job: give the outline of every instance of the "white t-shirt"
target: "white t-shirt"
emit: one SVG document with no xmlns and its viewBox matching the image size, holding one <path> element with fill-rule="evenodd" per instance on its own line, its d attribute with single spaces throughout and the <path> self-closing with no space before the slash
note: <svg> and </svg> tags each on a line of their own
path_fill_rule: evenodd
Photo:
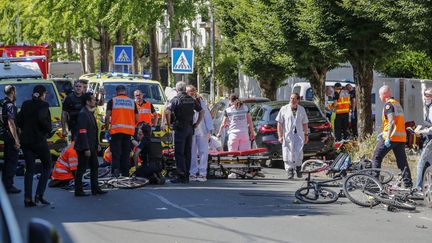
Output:
<svg viewBox="0 0 432 243">
<path fill-rule="evenodd" d="M 234 106 L 230 106 L 225 110 L 225 114 L 228 118 L 229 122 L 228 134 L 248 133 L 248 128 L 247 115 L 249 111 L 247 106 L 243 104 L 238 109 Z"/>
</svg>

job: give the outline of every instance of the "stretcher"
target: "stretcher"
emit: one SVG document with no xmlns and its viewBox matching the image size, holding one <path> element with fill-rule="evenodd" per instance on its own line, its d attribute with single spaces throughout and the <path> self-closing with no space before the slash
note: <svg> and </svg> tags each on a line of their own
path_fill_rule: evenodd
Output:
<svg viewBox="0 0 432 243">
<path fill-rule="evenodd" d="M 238 151 L 234 151 L 210 152 L 208 162 L 208 177 L 213 178 L 228 178 L 229 175 L 233 173 L 237 175 L 237 177 L 251 179 L 257 176 L 260 177 L 265 177 L 261 171 L 260 161 L 269 159 L 269 156 L 265 156 L 260 154 L 269 151 L 265 148 L 256 148 L 252 149 Z"/>
</svg>

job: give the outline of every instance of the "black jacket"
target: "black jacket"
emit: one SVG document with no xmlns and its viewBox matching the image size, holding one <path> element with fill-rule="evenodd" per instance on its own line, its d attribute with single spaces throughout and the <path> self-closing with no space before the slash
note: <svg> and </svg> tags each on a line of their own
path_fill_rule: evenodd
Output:
<svg viewBox="0 0 432 243">
<path fill-rule="evenodd" d="M 95 118 L 93 113 L 89 111 L 86 107 L 83 107 L 78 115 L 76 131 L 76 136 L 77 136 L 74 148 L 78 151 L 93 150 L 97 150 L 98 144 L 98 129 Z"/>
<path fill-rule="evenodd" d="M 48 103 L 44 101 L 31 99 L 23 102 L 21 109 L 17 116 L 17 120 L 16 121 L 18 126 L 21 130 L 20 137 L 20 141 L 23 146 L 27 146 L 35 144 L 43 143 L 47 143 L 47 139 L 52 129 L 51 116 Z"/>
</svg>

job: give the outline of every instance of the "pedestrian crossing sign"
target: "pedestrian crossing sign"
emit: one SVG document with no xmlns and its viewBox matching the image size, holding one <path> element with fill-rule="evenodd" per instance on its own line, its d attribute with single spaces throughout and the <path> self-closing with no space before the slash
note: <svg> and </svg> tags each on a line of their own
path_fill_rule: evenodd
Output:
<svg viewBox="0 0 432 243">
<path fill-rule="evenodd" d="M 114 65 L 132 65 L 133 63 L 133 46 L 131 45 L 115 45 L 114 48 Z"/>
<path fill-rule="evenodd" d="M 194 53 L 194 49 L 190 48 L 172 48 L 171 51 L 172 62 L 171 65 L 172 69 L 172 73 L 183 74 L 192 74 L 193 72 Z"/>
</svg>

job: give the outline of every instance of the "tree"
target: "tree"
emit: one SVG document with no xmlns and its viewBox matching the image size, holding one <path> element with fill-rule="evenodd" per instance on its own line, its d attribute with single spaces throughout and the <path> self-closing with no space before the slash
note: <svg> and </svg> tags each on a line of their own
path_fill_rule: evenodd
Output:
<svg viewBox="0 0 432 243">
<path fill-rule="evenodd" d="M 285 53 L 280 51 L 285 44 L 280 24 L 277 16 L 273 9 L 263 1 L 233 0 L 227 1 L 217 0 L 215 3 L 216 12 L 221 22 L 221 28 L 222 34 L 228 38 L 232 45 L 232 47 L 238 54 L 241 66 L 241 70 L 250 76 L 256 78 L 261 89 L 263 96 L 275 100 L 276 96 L 275 90 L 279 87 L 280 83 L 287 77 L 291 70 L 293 63 L 291 57 Z"/>
<path fill-rule="evenodd" d="M 333 40 L 335 36 L 330 33 L 323 33 L 319 27 L 321 20 L 320 16 L 313 15 L 318 13 L 314 7 L 310 5 L 312 1 L 276 0 L 272 3 L 276 12 L 277 11 L 286 42 L 287 44 L 283 46 L 283 49 L 290 54 L 294 61 L 294 72 L 296 76 L 302 77 L 310 81 L 316 103 L 324 106 L 325 98 L 325 83 L 327 71 L 337 66 L 343 59 L 341 51 Z M 334 18 L 330 14 L 327 18 Z"/>
<path fill-rule="evenodd" d="M 379 65 L 376 69 L 386 75 L 386 76 L 395 77 L 415 78 L 422 79 L 432 79 L 432 59 L 425 52 L 419 51 L 404 50 L 404 51 L 397 52 L 394 56 L 389 57 L 386 61 Z"/>
</svg>

